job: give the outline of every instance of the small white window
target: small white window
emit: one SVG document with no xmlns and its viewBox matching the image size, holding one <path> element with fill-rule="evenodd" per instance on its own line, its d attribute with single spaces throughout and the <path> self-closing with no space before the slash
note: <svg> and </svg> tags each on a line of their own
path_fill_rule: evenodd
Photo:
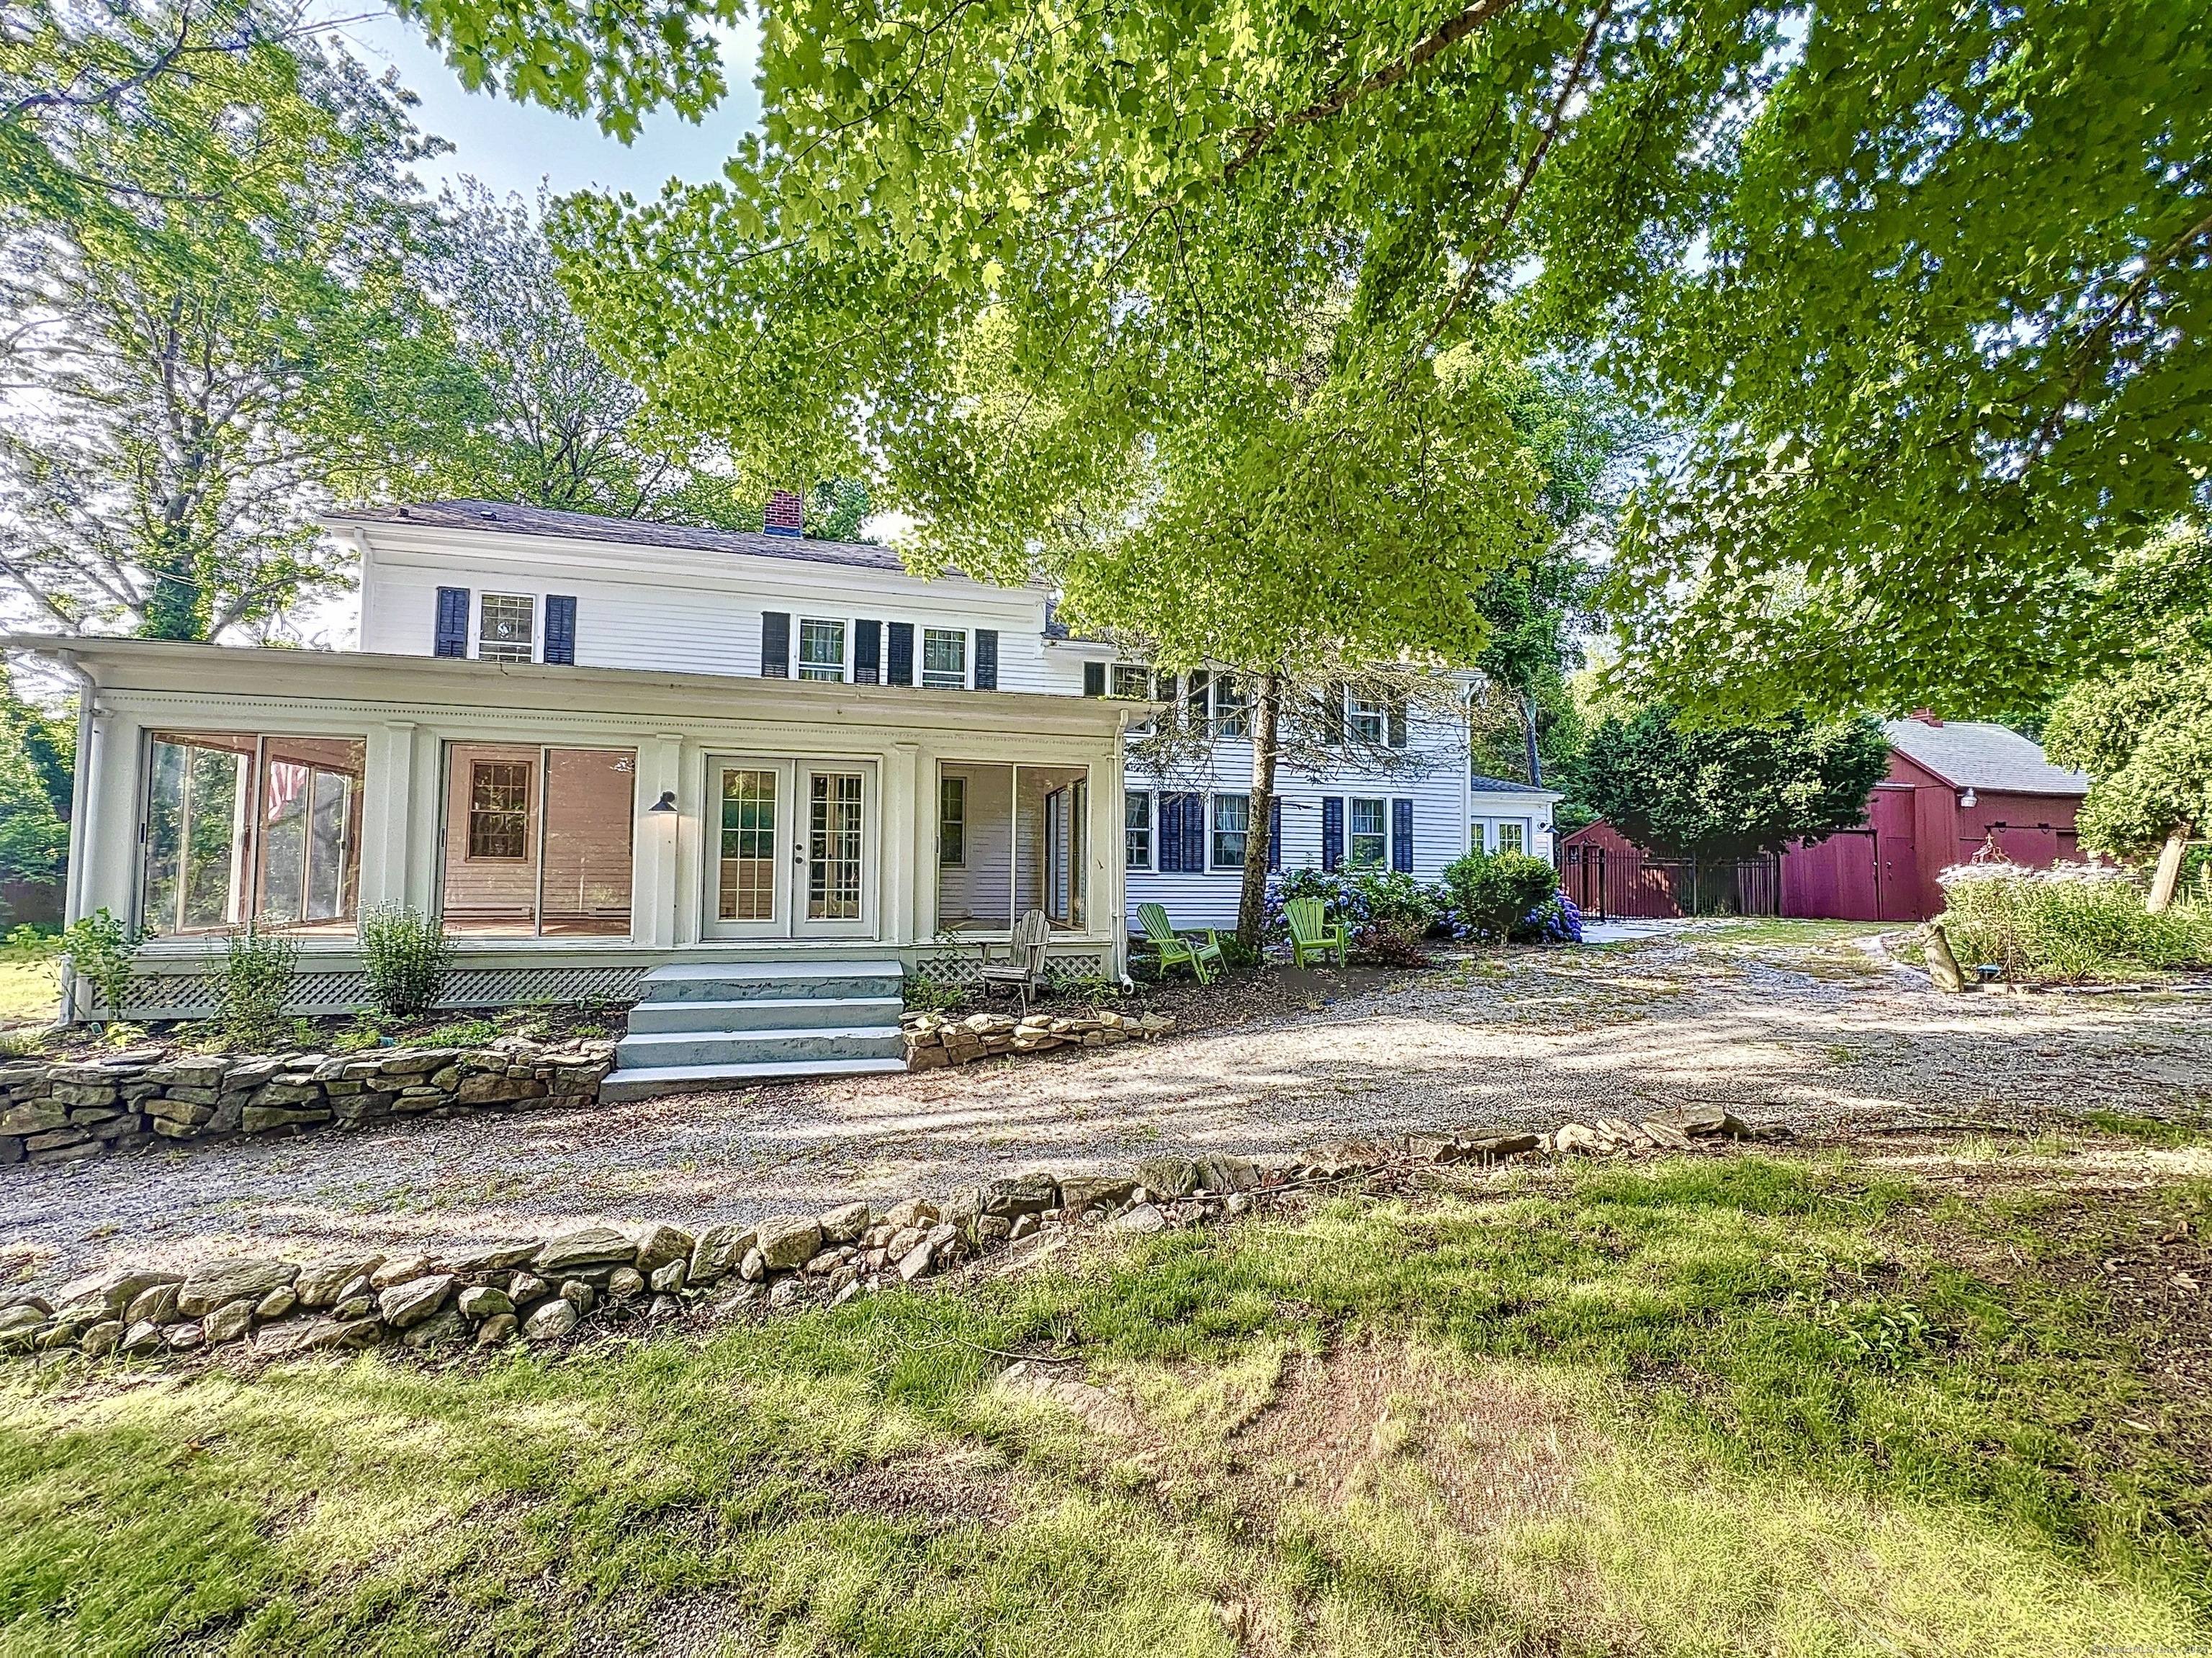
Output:
<svg viewBox="0 0 2212 1658">
<path fill-rule="evenodd" d="M 1111 695 L 1117 699 L 1149 700 L 1152 694 L 1152 679 L 1150 669 L 1141 665 L 1115 664 L 1111 666 Z"/>
<path fill-rule="evenodd" d="M 1383 702 L 1364 698 L 1356 692 L 1347 691 L 1346 728 L 1352 740 L 1383 746 L 1389 736 L 1389 708 Z"/>
<path fill-rule="evenodd" d="M 529 663 L 533 661 L 535 600 L 532 596 L 485 593 L 481 600 L 477 654 L 481 660 L 509 663 Z"/>
<path fill-rule="evenodd" d="M 964 630 L 927 629 L 924 630 L 922 683 L 925 688 L 946 689 L 964 689 L 967 683 L 967 635 Z"/>
<path fill-rule="evenodd" d="M 1215 676 L 1212 689 L 1215 730 L 1218 736 L 1229 738 L 1246 738 L 1249 735 L 1249 699 L 1243 683 L 1232 676 L 1224 673 Z"/>
<path fill-rule="evenodd" d="M 1351 799 L 1349 863 L 1354 867 L 1381 867 L 1386 860 L 1388 803 L 1384 799 Z"/>
<path fill-rule="evenodd" d="M 1151 866 L 1152 838 L 1152 796 L 1148 791 L 1127 791 L 1125 796 L 1126 865 L 1130 869 L 1148 870 Z"/>
<path fill-rule="evenodd" d="M 845 624 L 841 621 L 801 619 L 800 627 L 799 676 L 803 679 L 841 682 L 844 679 Z"/>
</svg>

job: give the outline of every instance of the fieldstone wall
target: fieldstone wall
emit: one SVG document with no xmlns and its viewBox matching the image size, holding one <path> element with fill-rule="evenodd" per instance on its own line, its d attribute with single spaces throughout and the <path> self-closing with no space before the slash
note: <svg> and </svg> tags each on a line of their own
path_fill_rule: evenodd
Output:
<svg viewBox="0 0 2212 1658">
<path fill-rule="evenodd" d="M 816 1214 L 787 1214 L 690 1231 L 662 1222 L 630 1228 L 592 1224 L 547 1237 L 487 1244 L 447 1256 L 343 1251 L 301 1264 L 274 1258 L 229 1256 L 182 1272 L 124 1266 L 74 1282 L 53 1293 L 0 1297 L 0 1352 L 158 1358 L 249 1340 L 254 1355 L 274 1358 L 398 1343 L 412 1348 L 560 1342 L 583 1330 L 663 1323 L 694 1309 L 714 1318 L 759 1317 L 913 1283 L 1041 1233 L 1074 1227 L 1139 1235 L 1220 1220 L 1295 1187 L 1346 1186 L 1416 1190 L 1439 1164 L 1493 1165 L 1527 1157 L 1698 1151 L 1727 1139 L 1779 1137 L 1783 1130 L 1753 1131 L 1719 1108 L 1685 1107 L 1643 1125 L 1566 1123 L 1550 1133 L 1482 1127 L 1334 1143 L 1286 1155 L 1153 1157 L 1125 1172 L 1021 1172 L 941 1199 L 910 1196 L 886 1204 L 854 1199 Z"/>
<path fill-rule="evenodd" d="M 599 1084 L 613 1066 L 612 1042 L 581 1042 L 550 1046 L 510 1035 L 477 1048 L 382 1048 L 342 1055 L 302 1053 L 270 1056 L 167 1055 L 160 1049 L 126 1050 L 91 1060 L 0 1062 L 0 1164 L 71 1161 L 162 1140 L 180 1141 L 298 1130 L 318 1126 L 359 1127 L 384 1118 L 517 1107 L 550 1099 L 574 1103 L 596 1097 Z"/>
<path fill-rule="evenodd" d="M 982 1011 L 957 1019 L 937 1012 L 908 1012 L 902 1019 L 909 1069 L 926 1069 L 966 1063 L 1001 1053 L 1028 1053 L 1074 1046 L 1100 1048 L 1170 1033 L 1176 1026 L 1172 1017 L 1152 1013 L 1133 1017 L 1106 1010 L 1079 1018 L 1035 1012 L 1018 1017 Z"/>
</svg>

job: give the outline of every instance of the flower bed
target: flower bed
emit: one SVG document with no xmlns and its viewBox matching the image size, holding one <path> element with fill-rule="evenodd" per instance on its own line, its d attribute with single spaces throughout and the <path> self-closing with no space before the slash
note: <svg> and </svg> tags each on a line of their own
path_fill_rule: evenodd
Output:
<svg viewBox="0 0 2212 1658">
<path fill-rule="evenodd" d="M 1993 861 L 1955 865 L 1940 874 L 1947 906 L 1941 921 L 1955 957 L 1970 974 L 1977 966 L 1995 965 L 2011 981 L 2073 982 L 2200 964 L 2212 960 L 2212 909 L 2185 902 L 2155 915 L 2145 910 L 2143 890 L 2129 872 L 2106 864 L 2061 863 L 2042 870 Z"/>
</svg>

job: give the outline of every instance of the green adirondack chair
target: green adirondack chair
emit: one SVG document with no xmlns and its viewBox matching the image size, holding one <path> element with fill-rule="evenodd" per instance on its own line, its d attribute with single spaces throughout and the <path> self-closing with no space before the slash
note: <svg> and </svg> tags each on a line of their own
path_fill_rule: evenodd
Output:
<svg viewBox="0 0 2212 1658">
<path fill-rule="evenodd" d="M 1294 965 L 1304 967 L 1310 957 L 1325 961 L 1333 957 L 1340 965 L 1348 962 L 1349 924 L 1328 921 L 1324 904 L 1320 899 L 1307 897 L 1290 900 L 1284 909 L 1291 938 Z"/>
<path fill-rule="evenodd" d="M 1138 914 L 1147 939 L 1157 952 L 1162 970 L 1188 962 L 1200 984 L 1211 982 L 1208 963 L 1217 969 L 1226 968 L 1216 931 L 1206 928 L 1204 943 L 1179 932 L 1172 925 L 1164 908 L 1155 902 L 1139 904 Z"/>
</svg>

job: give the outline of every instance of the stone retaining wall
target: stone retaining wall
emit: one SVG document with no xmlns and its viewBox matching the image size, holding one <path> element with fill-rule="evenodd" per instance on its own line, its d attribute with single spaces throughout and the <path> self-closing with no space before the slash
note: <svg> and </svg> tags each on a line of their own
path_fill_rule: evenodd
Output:
<svg viewBox="0 0 2212 1658">
<path fill-rule="evenodd" d="M 580 1102 L 592 1098 L 612 1063 L 613 1042 L 586 1041 L 548 1047 L 516 1035 L 474 1048 L 380 1048 L 349 1054 L 291 1054 L 274 1056 L 166 1055 L 159 1049 L 127 1050 L 87 1061 L 0 1061 L 0 1164 L 76 1160 L 161 1140 L 181 1141 L 295 1130 L 327 1124 L 354 1127 L 390 1117 L 444 1114 L 463 1109 L 507 1108 L 550 1099 Z"/>
<path fill-rule="evenodd" d="M 1134 1017 L 1108 1011 L 1075 1017 L 1035 1012 L 1017 1017 L 982 1011 L 957 1019 L 937 1012 L 909 1012 L 902 1017 L 908 1067 L 917 1070 L 962 1064 L 1002 1053 L 1030 1053 L 1077 1046 L 1103 1048 L 1133 1039 L 1146 1039 L 1172 1031 L 1176 1023 L 1171 1017 L 1151 1013 Z"/>
<path fill-rule="evenodd" d="M 1043 1231 L 1075 1227 L 1142 1235 L 1221 1219 L 1291 1187 L 1425 1179 L 1436 1165 L 1498 1164 L 1517 1157 L 1692 1151 L 1753 1133 L 1720 1108 L 1692 1106 L 1640 1125 L 1566 1123 L 1550 1134 L 1483 1127 L 1330 1144 L 1289 1155 L 1154 1157 L 1123 1172 L 1017 1174 L 939 1200 L 912 1196 L 885 1205 L 855 1199 L 817 1214 L 792 1214 L 690 1231 L 659 1222 L 628 1229 L 595 1224 L 549 1237 L 485 1245 L 446 1258 L 347 1250 L 301 1264 L 268 1257 L 225 1257 L 180 1272 L 124 1266 L 78 1280 L 53 1293 L 0 1296 L 0 1352 L 156 1357 L 250 1340 L 254 1354 L 271 1358 L 401 1343 L 413 1348 L 559 1342 L 586 1327 L 665 1322 L 693 1308 L 714 1317 L 754 1317 L 910 1284 Z"/>
</svg>

